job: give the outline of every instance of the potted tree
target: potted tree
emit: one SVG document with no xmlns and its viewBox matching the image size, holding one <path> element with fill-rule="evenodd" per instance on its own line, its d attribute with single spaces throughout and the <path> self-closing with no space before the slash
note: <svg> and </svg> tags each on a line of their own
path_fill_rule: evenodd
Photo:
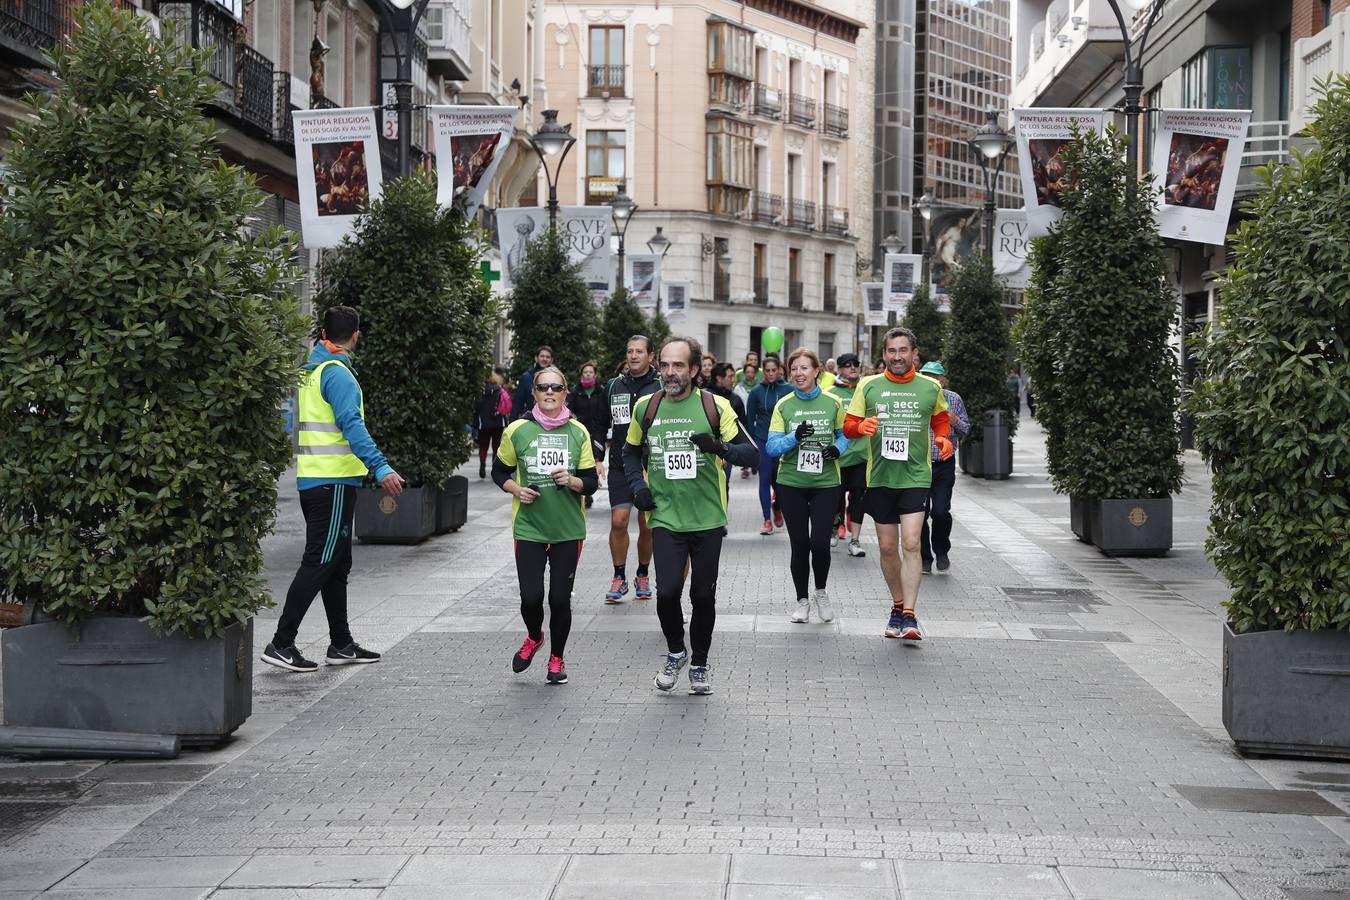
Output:
<svg viewBox="0 0 1350 900">
<path fill-rule="evenodd" d="M 1203 374 L 1188 405 L 1194 415 L 1197 445 L 1214 472 L 1208 553 L 1231 589 L 1224 629 L 1223 722 L 1238 748 L 1244 752 L 1350 758 L 1350 469 L 1346 424 L 1350 417 L 1350 307 L 1345 292 L 1350 269 L 1350 78 L 1342 75 L 1322 89 L 1308 132 L 1317 145 L 1288 164 L 1261 172 L 1262 190 L 1247 204 L 1214 321 L 1197 344 Z"/>
<path fill-rule="evenodd" d="M 907 305 L 900 324 L 914 332 L 922 357 L 925 361 L 943 359 L 943 353 L 948 327 L 948 316 L 939 310 L 938 306 L 933 302 L 927 283 L 922 283 L 916 289 L 913 296 Z"/>
<path fill-rule="evenodd" d="M 357 224 L 356 233 L 324 259 L 316 305 L 319 315 L 333 304 L 356 307 L 362 316 L 362 340 L 355 360 L 364 395 L 367 424 L 391 463 L 406 479 L 410 487 L 396 500 L 373 488 L 359 492 L 355 520 L 356 535 L 368 543 L 413 543 L 463 524 L 468 483 L 452 474 L 471 454 L 469 429 L 483 376 L 491 364 L 493 310 L 490 290 L 477 271 L 481 254 L 474 226 L 457 210 L 437 206 L 433 181 L 417 173 L 390 183 Z"/>
<path fill-rule="evenodd" d="M 1036 339 L 1023 347 L 1051 439 L 1050 474 L 1056 490 L 1077 499 L 1078 517 L 1087 521 L 1081 532 L 1108 555 L 1163 555 L 1171 548 L 1171 495 L 1180 489 L 1181 473 L 1178 421 L 1179 367 L 1169 340 L 1174 329 L 1175 303 L 1153 218 L 1153 189 L 1128 170 L 1121 137 L 1113 134 L 1083 133 L 1064 150 L 1069 187 L 1063 195 L 1063 216 L 1052 237 L 1038 239 L 1032 262 L 1037 268 L 1030 302 L 1036 322 L 1022 334 Z"/>
<path fill-rule="evenodd" d="M 995 277 L 990 259 L 982 253 L 962 259 L 951 279 L 952 312 L 943 361 L 949 373 L 951 389 L 962 396 L 971 417 L 971 433 L 962 443 L 961 462 L 963 471 L 974 476 L 999 480 L 1009 478 L 1012 468 L 1011 441 L 1017 422 L 1006 385 L 1007 372 L 1010 355 L 1007 320 L 1002 308 L 1003 287 Z"/>
<path fill-rule="evenodd" d="M 578 264 L 570 260 L 565 236 L 559 231 L 547 230 L 528 244 L 520 270 L 514 275 L 508 319 L 512 330 L 512 372 L 521 372 L 533 365 L 537 348 L 544 344 L 553 348 L 553 363 L 574 382 L 583 362 L 593 358 L 600 335 L 600 314 Z"/>
<path fill-rule="evenodd" d="M 31 624 L 3 632 L 3 701 L 6 724 L 176 734 L 186 743 L 219 741 L 251 714 L 252 614 L 270 603 L 259 542 L 275 521 L 277 481 L 292 454 L 279 409 L 296 382 L 295 356 L 303 338 L 289 243 L 281 231 L 251 232 L 250 221 L 263 196 L 245 173 L 220 161 L 211 120 L 200 113 L 218 88 L 206 71 L 207 55 L 151 33 L 141 18 L 102 2 L 81 6 L 70 42 L 53 52 L 60 90 L 32 101 L 31 118 L 18 126 L 0 196 L 0 310 L 9 338 L 0 345 L 0 438 L 8 473 L 0 481 L 0 593 L 25 604 Z"/>
</svg>

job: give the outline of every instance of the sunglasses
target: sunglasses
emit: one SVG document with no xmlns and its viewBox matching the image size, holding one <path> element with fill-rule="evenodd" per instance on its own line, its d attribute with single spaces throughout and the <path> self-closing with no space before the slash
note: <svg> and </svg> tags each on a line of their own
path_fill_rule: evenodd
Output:
<svg viewBox="0 0 1350 900">
<path fill-rule="evenodd" d="M 554 383 L 547 383 L 545 384 L 535 384 L 534 390 L 543 392 L 554 393 L 564 393 L 566 389 L 565 385 Z"/>
</svg>

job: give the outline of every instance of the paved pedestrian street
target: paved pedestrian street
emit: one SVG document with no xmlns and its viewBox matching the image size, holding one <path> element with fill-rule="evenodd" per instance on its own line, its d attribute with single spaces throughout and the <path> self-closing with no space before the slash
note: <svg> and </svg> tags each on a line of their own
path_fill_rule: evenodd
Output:
<svg viewBox="0 0 1350 900">
<path fill-rule="evenodd" d="M 1221 583 L 1203 555 L 1208 481 L 1196 456 L 1187 455 L 1188 486 L 1175 505 L 1176 549 L 1164 560 L 1107 559 L 1069 534 L 1067 501 L 1049 490 L 1039 429 L 1024 419 L 1010 481 L 958 478 L 951 574 L 924 577 L 919 613 L 928 638 L 916 646 L 881 638 L 888 609 L 870 522 L 864 531 L 865 560 L 834 550 L 830 586 L 837 622 L 791 625 L 786 533 L 761 538 L 753 482 L 734 477 L 713 650 L 714 695 L 659 694 L 651 684 L 664 650 L 652 600 L 608 606 L 601 599 L 610 574 L 607 494 L 598 493 L 577 582 L 566 686 L 545 685 L 543 657 L 520 676 L 508 664 L 522 637 L 506 497 L 470 467 L 470 521 L 462 531 L 409 548 L 357 546 L 351 593 L 356 640 L 388 653 L 380 664 L 295 675 L 256 665 L 254 714 L 228 746 L 166 763 L 0 762 L 0 897 L 179 898 L 711 898 L 1188 900 L 1192 898 L 1326 898 L 1350 896 L 1350 764 L 1241 758 L 1220 725 Z M 274 594 L 283 595 L 304 543 L 297 500 L 288 479 L 267 561 Z M 306 655 L 321 658 L 328 641 L 318 601 L 300 632 Z M 269 640 L 277 609 L 258 618 L 256 648 Z"/>
</svg>

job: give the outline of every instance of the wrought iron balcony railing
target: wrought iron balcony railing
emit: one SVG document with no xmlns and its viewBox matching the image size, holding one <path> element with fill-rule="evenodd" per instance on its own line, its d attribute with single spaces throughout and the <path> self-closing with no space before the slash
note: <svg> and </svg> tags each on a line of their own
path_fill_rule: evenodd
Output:
<svg viewBox="0 0 1350 900">
<path fill-rule="evenodd" d="M 823 311 L 830 313 L 837 312 L 837 302 L 838 288 L 834 285 L 829 285 L 824 288 L 823 295 Z"/>
<path fill-rule="evenodd" d="M 751 213 L 753 221 L 770 224 L 777 224 L 781 223 L 783 211 L 783 198 L 779 195 L 755 191 L 752 195 L 752 208 Z"/>
<path fill-rule="evenodd" d="M 787 207 L 787 222 L 788 226 L 805 228 L 814 230 L 816 226 L 816 205 L 812 202 L 793 199 L 789 199 Z"/>
<path fill-rule="evenodd" d="M 758 276 L 753 279 L 753 303 L 756 305 L 767 306 L 769 302 L 769 279 L 765 276 Z"/>
<path fill-rule="evenodd" d="M 0 0 L 0 61 L 12 54 L 22 63 L 37 65 L 41 63 L 44 51 L 49 49 L 57 42 L 61 25 L 61 15 L 56 0 Z"/>
<path fill-rule="evenodd" d="M 848 112 L 847 108 L 828 103 L 823 103 L 823 116 L 821 127 L 824 133 L 840 137 L 848 137 Z"/>
<path fill-rule="evenodd" d="M 816 117 L 816 103 L 813 99 L 797 94 L 790 95 L 789 120 L 791 124 L 809 128 L 815 127 Z"/>
<path fill-rule="evenodd" d="M 849 209 L 841 207 L 829 206 L 822 209 L 822 230 L 837 235 L 847 235 L 849 224 Z"/>
<path fill-rule="evenodd" d="M 755 83 L 753 93 L 753 106 L 752 113 L 774 119 L 781 119 L 783 108 L 783 102 L 781 92 L 762 83 Z"/>
<path fill-rule="evenodd" d="M 719 266 L 714 273 L 713 299 L 717 302 L 727 303 L 731 303 L 731 280 L 730 273 L 723 270 Z"/>
<path fill-rule="evenodd" d="M 293 122 L 291 112 L 299 108 L 292 103 L 291 96 L 292 77 L 289 72 L 275 72 L 274 77 L 274 112 L 273 139 L 278 143 L 288 146 L 294 146 Z"/>
<path fill-rule="evenodd" d="M 240 44 L 238 48 L 238 68 L 235 85 L 234 101 L 241 120 L 259 130 L 267 137 L 271 137 L 274 129 L 275 88 L 272 62 L 248 44 Z"/>
<path fill-rule="evenodd" d="M 789 282 L 788 305 L 790 309 L 800 310 L 803 309 L 803 283 L 799 281 Z"/>
<path fill-rule="evenodd" d="M 607 93 L 613 96 L 624 97 L 625 85 L 625 65 L 589 65 L 589 96 L 599 96 Z"/>
</svg>

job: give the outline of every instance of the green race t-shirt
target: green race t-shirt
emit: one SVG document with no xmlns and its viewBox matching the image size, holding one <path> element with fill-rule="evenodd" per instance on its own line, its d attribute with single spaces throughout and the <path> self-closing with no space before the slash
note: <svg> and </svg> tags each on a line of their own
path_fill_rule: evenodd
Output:
<svg viewBox="0 0 1350 900">
<path fill-rule="evenodd" d="M 867 486 L 899 489 L 931 486 L 931 457 L 929 443 L 930 417 L 948 408 L 941 387 L 935 379 L 916 373 L 906 382 L 892 382 L 884 373 L 865 379 L 854 393 L 847 411 L 850 416 L 878 418 L 878 429 L 867 441 L 869 456 L 867 475 Z"/>
<path fill-rule="evenodd" d="M 532 504 L 524 504 L 513 498 L 513 533 L 516 539 L 542 543 L 584 540 L 586 533 L 584 497 L 569 489 L 558 489 L 549 473 L 562 466 L 574 475 L 578 470 L 596 467 L 587 429 L 574 418 L 556 430 L 547 430 L 531 419 L 518 419 L 505 429 L 497 455 L 504 464 L 516 467 L 515 482 L 540 492 Z"/>
<path fill-rule="evenodd" d="M 693 532 L 725 527 L 727 523 L 725 473 L 721 458 L 698 450 L 689 439 L 693 433 L 713 433 L 697 388 L 685 398 L 677 401 L 667 396 L 661 402 L 646 437 L 648 448 L 647 480 L 657 508 L 648 514 L 649 525 L 677 532 Z M 720 421 L 720 439 L 728 444 L 738 435 L 738 423 L 734 412 L 726 399 L 713 395 Z M 627 443 L 636 447 L 643 443 L 642 425 L 647 407 L 655 395 L 646 395 L 636 402 L 626 438 Z"/>
<path fill-rule="evenodd" d="M 769 428 L 770 433 L 792 433 L 802 421 L 811 423 L 815 429 L 814 434 L 786 453 L 779 460 L 777 482 L 788 486 L 804 488 L 832 487 L 841 484 L 838 461 L 823 459 L 823 450 L 835 442 L 835 430 L 842 427 L 844 420 L 844 410 L 837 398 L 822 390 L 815 398 L 804 400 L 794 392 L 781 399 L 774 407 Z"/>
<path fill-rule="evenodd" d="M 860 464 L 865 464 L 868 459 L 868 441 L 864 439 L 855 439 L 850 441 L 849 446 L 839 459 L 840 468 L 845 468 Z M 836 381 L 828 391 L 840 401 L 842 407 L 847 410 L 858 385 L 847 386 Z"/>
</svg>

